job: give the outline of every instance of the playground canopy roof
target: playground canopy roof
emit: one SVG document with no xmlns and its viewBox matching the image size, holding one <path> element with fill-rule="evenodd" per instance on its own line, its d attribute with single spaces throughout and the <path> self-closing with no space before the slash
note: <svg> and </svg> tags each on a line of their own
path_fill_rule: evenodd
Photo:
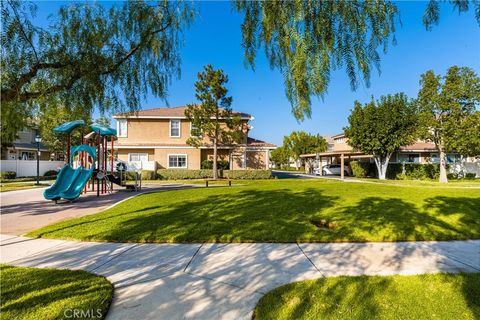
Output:
<svg viewBox="0 0 480 320">
<path fill-rule="evenodd" d="M 95 132 L 100 132 L 100 135 L 103 136 L 115 136 L 117 135 L 117 131 L 115 129 L 103 126 L 103 125 L 96 124 L 92 124 L 91 126 L 90 124 L 90 129 Z"/>
<path fill-rule="evenodd" d="M 59 133 L 70 133 L 77 127 L 85 125 L 85 122 L 82 120 L 77 120 L 73 121 L 64 123 L 57 127 L 53 129 L 54 132 Z"/>
</svg>

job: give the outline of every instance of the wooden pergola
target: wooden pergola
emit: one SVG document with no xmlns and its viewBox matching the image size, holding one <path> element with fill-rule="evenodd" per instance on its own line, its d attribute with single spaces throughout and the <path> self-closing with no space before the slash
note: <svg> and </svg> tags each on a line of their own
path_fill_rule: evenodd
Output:
<svg viewBox="0 0 480 320">
<path fill-rule="evenodd" d="M 332 151 L 317 153 L 300 155 L 301 158 L 313 158 L 319 161 L 320 165 L 322 162 L 322 158 L 330 158 L 331 163 L 333 158 L 340 158 L 341 172 L 341 179 L 344 179 L 345 163 L 345 157 L 350 161 L 352 159 L 367 159 L 372 157 L 371 155 L 367 155 L 362 152 L 357 152 L 350 150 L 340 150 L 336 151 Z M 320 170 L 320 175 L 323 175 L 323 170 Z"/>
</svg>

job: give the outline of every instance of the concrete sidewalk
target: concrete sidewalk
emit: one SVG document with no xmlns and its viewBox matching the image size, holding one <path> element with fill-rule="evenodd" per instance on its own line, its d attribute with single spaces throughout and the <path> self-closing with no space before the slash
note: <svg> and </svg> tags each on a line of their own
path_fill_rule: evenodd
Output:
<svg viewBox="0 0 480 320">
<path fill-rule="evenodd" d="M 253 243 L 249 244 L 136 244 L 102 243 L 39 239 L 2 235 L 0 239 L 0 262 L 18 266 L 45 267 L 79 269 L 106 276 L 115 286 L 114 299 L 106 319 L 250 319 L 254 308 L 260 297 L 271 289 L 290 282 L 327 276 L 348 275 L 369 275 L 414 274 L 444 272 L 480 272 L 480 240 L 440 242 L 354 243 L 296 244 Z"/>
<path fill-rule="evenodd" d="M 107 194 L 97 197 L 95 192 L 89 192 L 81 196 L 73 202 L 61 200 L 56 205 L 54 201 L 45 200 L 43 196 L 43 192 L 45 188 L 41 188 L 0 193 L 0 198 L 1 234 L 22 235 L 28 232 L 59 221 L 75 218 L 91 214 L 97 213 L 123 200 L 141 193 L 164 191 L 197 187 L 194 185 L 187 185 L 167 183 L 159 184 L 145 184 L 140 192 L 133 192 L 117 187 L 112 194 Z"/>
</svg>

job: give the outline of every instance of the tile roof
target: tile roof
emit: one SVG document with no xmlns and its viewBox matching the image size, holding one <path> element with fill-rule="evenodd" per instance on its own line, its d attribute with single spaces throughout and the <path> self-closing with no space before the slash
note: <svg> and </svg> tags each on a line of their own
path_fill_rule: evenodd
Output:
<svg viewBox="0 0 480 320">
<path fill-rule="evenodd" d="M 276 145 L 260 140 L 249 137 L 247 139 L 247 147 L 270 147 L 275 148 L 276 146 Z"/>
<path fill-rule="evenodd" d="M 144 116 L 149 117 L 185 117 L 184 113 L 187 106 L 180 106 L 176 107 L 165 107 L 149 109 L 135 111 L 115 114 L 114 117 L 120 117 L 129 116 L 140 117 Z M 253 118 L 250 114 L 234 111 L 233 110 L 233 114 L 241 116 L 243 118 Z"/>
<path fill-rule="evenodd" d="M 415 142 L 417 143 L 409 144 L 411 145 L 401 147 L 400 150 L 405 151 L 437 151 L 437 148 L 436 148 L 434 143 L 428 142 Z"/>
</svg>

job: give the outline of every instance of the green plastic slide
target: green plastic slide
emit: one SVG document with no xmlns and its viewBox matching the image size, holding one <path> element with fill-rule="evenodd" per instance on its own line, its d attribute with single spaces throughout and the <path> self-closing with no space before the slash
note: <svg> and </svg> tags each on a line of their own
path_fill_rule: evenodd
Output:
<svg viewBox="0 0 480 320">
<path fill-rule="evenodd" d="M 80 172 L 80 168 L 74 170 L 69 164 L 65 164 L 59 172 L 56 180 L 54 184 L 43 192 L 45 199 L 50 200 L 59 200 L 61 197 L 60 193 L 68 189 L 73 181 L 77 176 Z"/>
<path fill-rule="evenodd" d="M 75 177 L 68 188 L 60 193 L 61 198 L 63 198 L 70 201 L 75 199 L 79 197 L 84 187 L 92 175 L 93 171 L 93 167 L 90 169 L 85 169 L 81 168 L 79 174 L 75 176 Z"/>
</svg>

